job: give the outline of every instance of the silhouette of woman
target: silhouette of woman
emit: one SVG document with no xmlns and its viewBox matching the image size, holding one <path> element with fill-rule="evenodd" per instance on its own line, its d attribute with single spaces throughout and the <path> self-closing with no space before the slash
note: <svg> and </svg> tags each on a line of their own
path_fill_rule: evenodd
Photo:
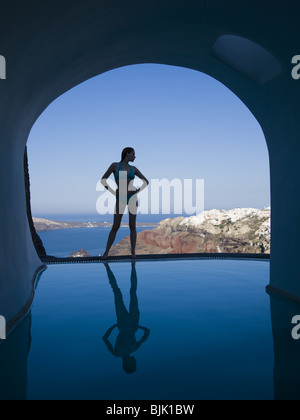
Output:
<svg viewBox="0 0 300 420">
<path fill-rule="evenodd" d="M 129 165 L 129 162 L 133 162 L 136 158 L 134 148 L 129 147 L 122 150 L 121 162 L 112 163 L 104 175 L 101 180 L 102 185 L 116 197 L 116 205 L 113 226 L 109 235 L 105 252 L 101 258 L 107 258 L 110 249 L 113 244 L 117 233 L 121 225 L 122 218 L 127 205 L 128 205 L 131 248 L 132 257 L 135 257 L 136 239 L 136 219 L 138 203 L 137 202 L 137 194 L 143 190 L 148 186 L 149 182 L 141 172 L 135 167 Z M 115 191 L 108 185 L 107 180 L 112 173 L 119 188 Z M 136 176 L 140 178 L 143 181 L 143 185 L 137 190 L 133 185 L 133 181 Z"/>
<path fill-rule="evenodd" d="M 137 276 L 134 262 L 132 262 L 131 281 L 129 313 L 126 309 L 121 291 L 118 286 L 114 275 L 107 263 L 105 265 L 110 284 L 114 294 L 117 319 L 117 324 L 110 327 L 104 336 L 103 339 L 109 351 L 116 357 L 122 357 L 123 361 L 123 368 L 127 374 L 134 373 L 136 370 L 136 359 L 129 355 L 134 352 L 146 341 L 151 331 L 147 328 L 139 325 L 140 315 L 137 296 Z M 114 348 L 109 340 L 109 338 L 112 332 L 115 328 L 118 328 L 119 333 Z M 140 328 L 144 333 L 143 337 L 137 342 L 135 335 Z"/>
</svg>

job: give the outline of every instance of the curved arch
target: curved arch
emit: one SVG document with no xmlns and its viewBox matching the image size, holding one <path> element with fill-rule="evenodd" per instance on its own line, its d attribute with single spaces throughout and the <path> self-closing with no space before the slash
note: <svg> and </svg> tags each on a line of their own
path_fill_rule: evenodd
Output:
<svg viewBox="0 0 300 420">
<path fill-rule="evenodd" d="M 197 71 L 191 71 L 185 68 L 179 67 L 156 65 L 135 65 L 133 66 L 126 66 L 91 79 L 86 83 L 79 85 L 78 91 L 76 87 L 58 99 L 58 109 L 55 105 L 56 100 L 49 106 L 49 112 L 45 111 L 45 115 L 43 115 L 41 124 L 37 124 L 37 132 L 35 129 L 30 138 L 34 142 L 30 145 L 33 153 L 35 143 L 43 157 L 43 149 L 40 147 L 47 147 L 45 142 L 39 140 L 46 139 L 50 140 L 53 136 L 57 140 L 51 145 L 47 161 L 49 162 L 48 169 L 48 174 L 52 173 L 52 164 L 57 154 L 52 152 L 56 149 L 56 144 L 60 149 L 60 141 L 63 145 L 65 136 L 71 137 L 69 147 L 71 147 L 80 131 L 80 126 L 85 126 L 85 115 L 91 106 L 90 99 L 90 95 L 86 95 L 85 92 L 89 92 L 92 94 L 93 102 L 92 108 L 90 108 L 92 115 L 97 118 L 93 122 L 88 116 L 89 134 L 88 138 L 83 131 L 76 141 L 80 141 L 80 137 L 85 140 L 82 145 L 87 153 L 82 157 L 84 160 L 89 159 L 88 154 L 88 150 L 93 147 L 95 156 L 97 152 L 101 154 L 103 159 L 106 153 L 102 154 L 104 143 L 101 144 L 101 134 L 99 141 L 93 140 L 94 136 L 93 133 L 98 131 L 99 124 L 101 124 L 100 134 L 105 132 L 105 144 L 113 150 L 114 147 L 122 148 L 122 143 L 118 139 L 126 138 L 127 128 L 130 135 L 130 141 L 137 148 L 144 149 L 143 144 L 142 137 L 146 142 L 144 134 L 139 131 L 139 138 L 135 138 L 135 130 L 130 126 L 138 120 L 138 126 L 144 125 L 146 128 L 148 119 L 143 111 L 137 116 L 134 109 L 131 105 L 133 98 L 139 105 L 139 110 L 147 110 L 146 113 L 153 107 L 153 100 L 157 101 L 157 97 L 151 97 L 152 89 L 145 87 L 149 84 L 156 91 L 155 87 L 157 83 L 160 85 L 159 90 L 163 90 L 160 106 L 169 112 L 172 109 L 174 101 L 176 102 L 176 89 L 180 86 L 180 96 L 178 105 L 176 107 L 176 111 L 180 117 L 179 131 L 182 124 L 187 119 L 188 123 L 189 138 L 186 137 L 184 131 L 182 134 L 186 141 L 185 145 L 187 152 L 186 159 L 189 159 L 190 166 L 194 168 L 200 168 L 202 165 L 201 177 L 210 178 L 209 170 L 205 171 L 205 160 L 196 160 L 190 151 L 190 147 L 195 143 L 196 148 L 198 143 L 205 155 L 205 146 L 208 142 L 203 139 L 211 134 L 212 128 L 208 128 L 206 123 L 207 119 L 202 114 L 207 115 L 209 109 L 213 109 L 213 113 L 210 117 L 214 121 L 213 126 L 218 125 L 217 121 L 221 119 L 226 125 L 225 133 L 215 132 L 215 138 L 220 137 L 226 138 L 226 132 L 229 137 L 228 148 L 230 148 L 230 143 L 233 139 L 240 140 L 247 137 L 248 141 L 243 147 L 249 152 L 248 160 L 246 157 L 247 151 L 244 155 L 245 169 L 251 153 L 254 158 L 255 151 L 259 155 L 260 151 L 264 157 L 264 161 L 267 159 L 265 151 L 265 144 L 262 139 L 260 127 L 254 117 L 235 95 L 224 86 L 211 77 Z M 35 212 L 40 214 L 42 213 L 47 214 L 55 209 L 52 204 L 55 200 L 48 200 L 49 195 L 53 197 L 57 196 L 55 190 L 60 191 L 60 197 L 58 200 L 65 203 L 64 209 L 68 208 L 72 214 L 79 204 L 76 200 L 78 196 L 79 191 L 75 194 L 73 194 L 74 198 L 65 190 L 63 197 L 59 187 L 59 181 L 55 183 L 55 179 L 48 179 L 50 186 L 51 193 L 44 191 L 44 187 L 40 184 L 38 196 L 40 196 L 38 210 L 35 199 Z M 259 206 L 263 206 L 269 203 L 269 199 L 261 204 L 254 204 L 255 200 L 255 194 L 252 194 L 253 201 L 246 199 L 239 203 L 239 198 L 247 196 L 242 191 L 242 182 L 236 190 L 230 187 L 230 177 L 228 182 L 224 186 L 224 195 L 226 190 L 227 197 L 235 197 L 234 204 L 230 204 L 229 201 L 218 204 L 214 202 L 212 194 L 206 194 L 206 204 L 211 208 L 219 208 L 219 206 L 239 206 L 243 207 Z M 154 121 L 151 117 L 151 127 L 153 124 L 159 127 L 159 131 L 155 133 L 155 138 L 158 138 L 165 143 L 171 144 L 167 137 L 160 137 L 160 132 L 166 130 L 170 133 L 173 132 L 176 136 L 171 135 L 173 139 L 173 145 L 177 144 L 179 147 L 180 137 L 176 130 L 175 134 L 173 125 L 176 125 L 177 121 L 168 120 L 167 125 L 163 120 L 159 120 L 159 113 Z M 250 126 L 249 130 L 255 127 L 257 131 L 251 135 L 255 136 L 254 141 L 254 145 L 251 141 L 251 136 L 245 130 L 240 120 L 235 122 L 234 111 L 226 112 L 231 103 L 238 114 L 241 110 L 240 118 L 243 118 L 244 123 L 248 128 L 248 121 Z M 70 176 L 71 166 L 67 169 L 65 159 L 67 155 L 61 160 L 63 154 L 61 151 L 58 160 L 57 169 L 60 174 L 59 178 L 63 177 L 66 170 Z M 86 194 L 82 191 L 82 195 L 84 203 L 90 203 L 89 208 L 86 204 L 86 213 L 93 212 L 95 198 L 90 195 Z M 108 123 L 110 113 L 117 120 L 121 117 L 123 131 L 117 130 L 113 126 L 115 122 Z M 243 152 L 240 157 L 239 162 L 235 162 L 230 153 L 227 159 L 232 162 L 232 167 L 236 166 L 236 172 L 238 167 L 243 168 Z M 183 173 L 179 171 L 174 176 L 181 178 L 194 178 L 197 176 L 187 172 Z M 73 118 L 80 123 L 77 127 L 75 138 L 68 127 L 72 127 Z M 183 104 L 190 102 L 197 104 L 190 115 L 189 106 Z M 253 173 L 251 168 L 252 164 L 248 163 L 248 175 L 244 174 L 249 183 L 250 173 Z M 171 89 L 173 101 L 168 101 L 163 95 L 168 95 Z M 126 114 L 133 121 L 129 126 L 124 122 L 128 120 L 124 118 Z M 38 180 L 38 175 L 37 168 L 33 168 L 32 175 Z M 260 178 L 266 178 L 265 170 L 258 163 L 258 168 L 262 168 L 263 173 Z M 99 162 L 93 160 L 90 165 L 95 168 L 98 166 Z M 221 162 L 222 171 L 226 172 L 228 167 L 228 162 L 223 167 Z M 91 170 L 91 176 L 88 180 L 85 173 L 86 181 L 94 183 Z M 257 180 L 258 175 L 256 175 L 256 180 L 252 179 L 254 185 L 260 184 Z M 235 127 L 234 133 L 230 134 L 230 126 Z M 62 115 L 68 108 L 69 110 L 66 116 L 67 120 Z M 44 203 L 42 206 L 41 200 L 43 196 L 48 204 Z M 130 96 L 131 99 L 129 105 L 125 99 Z M 76 171 L 75 169 L 72 180 L 76 180 Z M 267 178 L 269 175 L 269 167 L 267 162 L 265 166 L 268 170 Z M 151 136 L 148 131 L 147 138 L 147 144 Z M 255 142 L 258 136 L 261 146 Z M 104 116 L 100 115 L 105 111 L 105 121 L 102 120 Z M 166 175 L 155 173 L 157 177 Z M 154 140 L 156 147 L 161 145 Z M 57 119 L 59 128 L 55 128 Z M 63 135 L 65 127 L 68 133 Z M 73 110 L 73 104 L 77 104 L 74 111 Z M 79 158 L 76 166 L 81 164 Z M 184 92 L 189 92 L 189 95 L 184 95 Z M 207 107 L 207 103 L 214 104 Z M 196 127 L 191 132 L 192 126 Z M 47 121 L 47 115 L 51 118 Z M 188 116 L 194 114 L 194 118 Z M 189 148 L 189 139 L 190 138 L 191 143 Z M 176 152 L 172 159 L 176 158 Z M 244 202 L 248 200 L 249 205 Z M 142 156 L 138 152 L 140 159 Z M 151 172 L 151 168 L 146 168 Z M 221 149 L 224 147 L 220 144 Z M 139 90 L 142 94 L 138 94 Z M 234 175 L 232 180 L 234 183 Z M 130 89 L 127 88 L 127 83 Z M 97 97 L 97 102 L 94 101 Z M 58 113 L 55 111 L 59 109 Z M 69 118 L 72 114 L 74 116 Z M 41 211 L 41 204 L 43 209 Z M 57 139 L 60 139 L 58 143 Z M 144 170 L 146 171 L 145 165 Z"/>
</svg>

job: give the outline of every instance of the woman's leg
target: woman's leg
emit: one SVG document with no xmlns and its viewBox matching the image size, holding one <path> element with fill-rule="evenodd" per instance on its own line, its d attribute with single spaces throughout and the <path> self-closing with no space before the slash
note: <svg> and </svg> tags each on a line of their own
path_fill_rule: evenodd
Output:
<svg viewBox="0 0 300 420">
<path fill-rule="evenodd" d="M 135 256 L 136 242 L 137 235 L 136 228 L 136 214 L 133 214 L 129 212 L 129 220 L 130 234 L 131 248 L 131 252 L 132 256 Z"/>
<path fill-rule="evenodd" d="M 113 226 L 109 235 L 105 252 L 103 255 L 103 259 L 107 257 L 111 247 L 115 241 L 116 235 L 121 225 L 122 218 L 124 213 L 124 209 L 122 212 L 122 205 L 123 204 L 119 205 L 119 202 L 117 202 L 115 211 L 114 218 Z"/>
</svg>

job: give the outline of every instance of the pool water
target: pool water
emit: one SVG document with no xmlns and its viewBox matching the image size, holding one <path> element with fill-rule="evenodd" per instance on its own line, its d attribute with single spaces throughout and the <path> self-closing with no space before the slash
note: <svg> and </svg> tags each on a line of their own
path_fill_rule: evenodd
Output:
<svg viewBox="0 0 300 420">
<path fill-rule="evenodd" d="M 252 260 L 174 260 L 170 261 L 139 261 L 135 264 L 128 262 L 113 263 L 106 267 L 103 263 L 82 264 L 50 265 L 40 278 L 31 312 L 0 348 L 1 365 L 5 365 L 6 374 L 1 377 L 0 398 L 54 399 L 107 400 L 169 400 L 238 399 L 274 399 L 274 345 L 272 331 L 270 296 L 264 291 L 269 282 L 269 262 Z"/>
</svg>

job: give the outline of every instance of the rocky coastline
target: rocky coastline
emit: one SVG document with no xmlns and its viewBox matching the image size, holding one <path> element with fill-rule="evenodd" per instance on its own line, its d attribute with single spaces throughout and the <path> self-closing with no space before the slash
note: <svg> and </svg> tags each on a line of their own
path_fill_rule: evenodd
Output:
<svg viewBox="0 0 300 420">
<path fill-rule="evenodd" d="M 260 209 L 248 208 L 238 208 L 231 210 L 214 210 L 206 211 L 196 216 L 168 218 L 158 223 L 136 223 L 140 227 L 153 227 L 153 229 L 144 230 L 137 235 L 136 255 L 171 254 L 207 253 L 270 254 L 271 220 L 271 208 Z M 37 232 L 42 232 L 61 229 L 92 228 L 110 228 L 113 223 L 103 222 L 89 222 L 85 223 L 75 222 L 62 222 L 33 218 L 34 224 Z M 127 236 L 111 248 L 110 255 L 115 256 L 130 255 L 130 237 Z M 87 256 L 83 254 L 87 251 L 81 250 L 73 253 L 70 257 Z M 122 227 L 128 227 L 127 223 L 123 223 Z"/>
<path fill-rule="evenodd" d="M 181 217 L 163 220 L 156 228 L 138 233 L 136 255 L 149 254 L 170 254 L 193 253 L 245 253 L 266 254 L 270 254 L 270 237 L 271 233 L 270 222 L 270 209 L 268 208 L 262 210 L 258 209 L 244 208 L 246 209 L 220 210 L 213 210 L 204 212 L 197 216 L 187 218 Z M 112 247 L 110 255 L 115 256 L 126 255 L 130 254 L 130 237 L 128 236 Z"/>
</svg>

